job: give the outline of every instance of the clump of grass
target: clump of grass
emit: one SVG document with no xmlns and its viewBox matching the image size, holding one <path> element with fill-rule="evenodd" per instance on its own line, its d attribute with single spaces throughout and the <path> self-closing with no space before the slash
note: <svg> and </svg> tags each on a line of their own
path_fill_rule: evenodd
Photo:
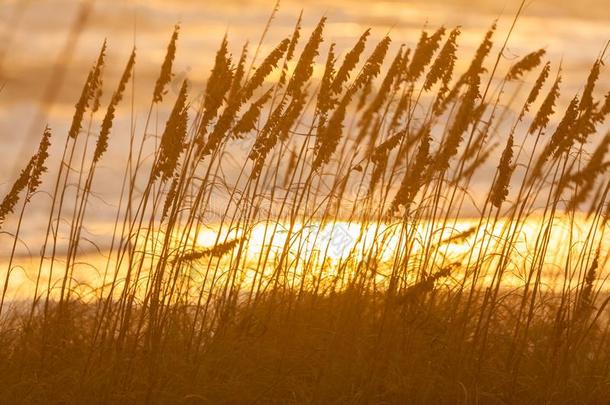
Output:
<svg viewBox="0 0 610 405">
<path fill-rule="evenodd" d="M 609 399 L 607 290 L 609 209 L 608 154 L 610 135 L 599 136 L 610 109 L 610 94 L 600 96 L 596 84 L 604 78 L 603 52 L 595 61 L 581 91 L 567 101 L 560 92 L 561 68 L 539 104 L 552 67 L 541 48 L 511 63 L 502 58 L 515 23 L 491 67 L 486 61 L 494 48 L 495 22 L 485 34 L 470 63 L 460 63 L 459 27 L 423 31 L 415 42 L 393 46 L 389 34 L 367 48 L 369 29 L 344 50 L 325 38 L 326 18 L 321 18 L 301 45 L 301 15 L 291 32 L 257 62 L 277 5 L 251 58 L 247 42 L 235 60 L 227 35 L 221 39 L 201 101 L 190 100 L 197 91 L 185 79 L 172 101 L 169 91 L 177 51 L 179 26 L 175 26 L 156 82 L 145 126 L 127 136 L 109 136 L 135 67 L 134 49 L 109 100 L 93 152 L 87 146 L 104 98 L 106 42 L 85 80 L 66 139 L 54 188 L 28 312 L 10 296 L 16 282 L 10 275 L 22 258 L 16 254 L 26 207 L 45 185 L 41 180 L 49 161 L 50 129 L 45 130 L 38 149 L 0 203 L 0 225 L 12 246 L 0 301 L 0 390 L 7 401 L 175 403 L 186 402 L 333 402 L 395 403 L 566 402 L 608 403 Z M 98 167 L 111 143 L 125 148 L 125 169 L 110 247 L 86 258 L 80 246 L 91 242 L 86 219 L 91 196 L 97 195 Z M 153 110 L 165 125 L 157 138 L 148 133 Z M 105 264 L 89 287 L 83 280 L 83 269 L 97 266 Z M 555 108 L 568 104 L 563 117 L 555 117 Z M 324 67 L 319 81 L 313 74 L 316 64 Z M 487 185 L 485 194 L 476 187 L 474 178 Z M 58 242 L 66 239 L 65 262 Z M 12 218 L 21 200 L 14 234 Z M 552 133 L 539 151 L 544 132 Z M 587 202 L 588 215 L 578 209 Z"/>
</svg>

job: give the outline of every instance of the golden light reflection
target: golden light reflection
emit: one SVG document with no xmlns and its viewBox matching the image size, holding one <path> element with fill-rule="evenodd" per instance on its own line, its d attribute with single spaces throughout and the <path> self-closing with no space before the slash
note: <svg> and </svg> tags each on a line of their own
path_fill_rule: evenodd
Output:
<svg viewBox="0 0 610 405">
<path fill-rule="evenodd" d="M 474 263 L 484 262 L 479 281 L 482 285 L 491 283 L 503 249 L 510 249 L 511 256 L 503 280 L 503 288 L 522 287 L 526 281 L 534 259 L 543 261 L 542 288 L 551 291 L 560 288 L 566 276 L 575 278 L 584 256 L 588 261 L 597 251 L 588 244 L 594 224 L 581 216 L 572 219 L 567 217 L 556 218 L 548 229 L 549 247 L 542 258 L 536 255 L 540 236 L 549 225 L 540 218 L 531 218 L 519 224 L 518 233 L 507 232 L 508 222 L 503 218 L 494 225 L 482 226 L 474 219 L 451 220 L 451 227 L 432 227 L 430 222 L 422 222 L 416 228 L 395 224 L 370 223 L 366 225 L 346 222 L 304 224 L 295 222 L 290 232 L 288 223 L 258 223 L 249 232 L 220 230 L 212 228 L 200 231 L 195 239 L 195 250 L 205 250 L 232 240 L 243 238 L 243 246 L 234 248 L 219 257 L 206 257 L 191 263 L 194 291 L 203 281 L 205 269 L 218 268 L 217 274 L 228 274 L 232 271 L 238 271 L 244 291 L 252 288 L 252 283 L 270 279 L 276 270 L 275 265 L 282 255 L 288 259 L 283 277 L 293 286 L 301 285 L 310 286 L 319 281 L 346 286 L 360 273 L 374 268 L 374 278 L 380 289 L 385 287 L 393 268 L 408 253 L 415 262 L 431 259 L 430 267 L 434 272 L 451 265 L 451 274 L 438 283 L 451 289 L 462 282 L 470 283 L 471 279 L 465 276 L 473 271 Z M 91 254 L 81 256 L 74 273 L 75 287 L 83 299 L 93 299 L 100 296 L 104 282 L 103 273 L 108 262 L 107 253 Z M 34 262 L 30 259 L 20 258 L 12 272 L 8 295 L 12 300 L 24 300 L 32 297 L 35 279 Z M 606 258 L 600 265 L 601 274 L 607 270 L 610 241 L 606 238 L 600 247 L 600 257 Z M 50 285 L 56 290 L 64 270 L 62 262 L 57 261 Z M 42 272 L 41 285 L 46 286 L 49 282 L 47 265 Z M 411 245 L 405 245 L 406 235 L 417 235 Z M 417 275 L 408 273 L 407 284 L 416 282 Z M 121 267 L 118 281 L 125 277 L 125 266 Z M 418 241 L 435 241 L 431 246 Z M 266 264 L 261 272 L 259 265 L 262 261 Z M 110 281 L 107 273 L 105 283 Z M 146 271 L 141 277 L 146 280 Z"/>
</svg>

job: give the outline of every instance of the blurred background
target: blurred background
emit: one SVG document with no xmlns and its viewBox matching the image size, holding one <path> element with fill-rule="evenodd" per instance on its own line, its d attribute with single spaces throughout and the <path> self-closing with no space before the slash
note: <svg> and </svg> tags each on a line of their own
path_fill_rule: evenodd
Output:
<svg viewBox="0 0 610 405">
<path fill-rule="evenodd" d="M 45 123 L 49 123 L 55 136 L 54 147 L 61 147 L 88 69 L 94 61 L 104 40 L 109 41 L 104 85 L 106 92 L 101 105 L 106 104 L 133 46 L 137 47 L 136 72 L 132 106 L 129 102 L 122 102 L 113 131 L 116 137 L 128 137 L 130 125 L 141 130 L 151 98 L 151 87 L 158 74 L 173 27 L 178 22 L 181 26 L 175 69 L 174 93 L 185 76 L 192 82 L 191 98 L 202 92 L 222 37 L 227 33 L 232 53 L 238 55 L 244 43 L 250 41 L 252 54 L 276 0 L 3 0 L 0 6 L 0 147 L 0 191 L 4 192 L 14 179 L 22 163 L 35 148 Z M 303 10 L 303 36 L 308 36 L 312 26 L 325 14 L 328 18 L 324 46 L 336 41 L 338 53 L 344 50 L 367 28 L 373 28 L 370 42 L 389 33 L 394 47 L 415 45 L 423 28 L 462 25 L 458 70 L 468 63 L 485 32 L 496 18 L 499 22 L 494 46 L 501 45 L 519 5 L 519 0 L 429 0 L 425 1 L 283 0 L 261 49 L 262 56 L 292 31 L 299 13 Z M 584 83 L 591 65 L 610 37 L 610 9 L 606 0 L 532 0 L 527 2 L 504 54 L 504 68 L 514 60 L 537 48 L 545 48 L 553 65 L 553 75 L 561 61 L 564 73 L 561 102 L 565 104 Z M 109 152 L 102 163 L 99 178 L 106 179 L 122 175 L 124 143 L 111 140 Z M 112 205 L 114 182 L 100 181 L 96 186 L 107 204 Z M 165 121 L 164 109 L 170 109 L 173 98 L 168 98 L 159 109 L 157 125 L 162 126 Z M 608 91 L 610 85 L 603 74 L 598 86 L 598 95 Z M 100 219 L 105 215 L 102 203 L 99 213 Z"/>
</svg>

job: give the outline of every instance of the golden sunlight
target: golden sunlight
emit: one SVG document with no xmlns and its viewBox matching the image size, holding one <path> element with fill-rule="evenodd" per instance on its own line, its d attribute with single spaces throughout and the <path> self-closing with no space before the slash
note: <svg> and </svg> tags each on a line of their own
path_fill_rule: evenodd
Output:
<svg viewBox="0 0 610 405">
<path fill-rule="evenodd" d="M 492 404 L 610 404 L 610 154 L 610 82 L 607 68 L 610 51 L 610 8 L 602 0 L 465 0 L 363 1 L 173 0 L 9 0 L 0 7 L 0 404 L 221 404 L 225 403 Z"/>
</svg>

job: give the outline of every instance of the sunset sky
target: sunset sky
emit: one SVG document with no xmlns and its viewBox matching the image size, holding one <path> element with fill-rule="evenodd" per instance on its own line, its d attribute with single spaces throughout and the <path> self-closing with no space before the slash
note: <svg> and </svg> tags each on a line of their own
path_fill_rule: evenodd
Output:
<svg viewBox="0 0 610 405">
<path fill-rule="evenodd" d="M 198 1 L 194 0 L 154 1 L 72 0 L 14 0 L 3 3 L 0 24 L 3 48 L 0 63 L 0 148 L 16 158 L 16 162 L 6 159 L 0 161 L 0 172 L 14 174 L 21 155 L 30 153 L 45 121 L 59 134 L 66 131 L 87 70 L 95 58 L 104 39 L 108 40 L 108 61 L 105 79 L 108 89 L 113 87 L 133 45 L 137 46 L 137 56 L 134 107 L 136 128 L 142 125 L 150 98 L 150 85 L 157 75 L 173 25 L 180 22 L 181 28 L 175 67 L 176 77 L 171 91 L 176 92 L 181 80 L 187 77 L 192 84 L 192 94 L 200 94 L 204 89 L 216 50 L 224 34 L 228 35 L 231 52 L 237 56 L 246 40 L 254 45 L 258 43 L 262 28 L 273 8 L 274 1 L 251 0 Z M 366 2 L 347 0 L 331 1 L 281 1 L 280 9 L 261 48 L 261 55 L 273 48 L 279 40 L 291 32 L 300 11 L 304 8 L 303 25 L 305 36 L 322 15 L 329 17 L 321 55 L 331 42 L 337 42 L 338 53 L 344 51 L 366 28 L 371 27 L 373 40 L 389 33 L 394 50 L 403 43 L 410 47 L 415 45 L 423 28 L 452 27 L 461 23 L 463 32 L 459 40 L 458 70 L 463 69 L 488 27 L 498 18 L 495 48 L 499 47 L 506 35 L 519 2 L 510 0 L 448 1 L 378 1 Z M 562 96 L 559 102 L 559 112 L 580 88 L 592 63 L 610 37 L 610 8 L 598 0 L 570 1 L 535 0 L 528 1 L 504 54 L 504 69 L 514 60 L 537 48 L 546 48 L 549 61 L 553 62 L 553 75 L 561 61 L 563 71 Z M 131 106 L 125 102 L 115 123 L 116 130 L 129 128 Z M 111 145 L 108 159 L 102 169 L 110 175 L 117 175 L 109 163 L 120 157 L 122 152 Z M 604 94 L 610 87 L 610 83 L 602 80 L 598 84 L 598 94 Z M 323 69 L 321 57 L 313 77 Z M 161 106 L 160 112 L 170 107 L 166 104 Z M 534 77 L 526 77 L 525 82 L 532 82 Z M 3 183 L 12 176 L 2 176 Z M 70 37 L 71 30 L 78 33 Z"/>
</svg>

